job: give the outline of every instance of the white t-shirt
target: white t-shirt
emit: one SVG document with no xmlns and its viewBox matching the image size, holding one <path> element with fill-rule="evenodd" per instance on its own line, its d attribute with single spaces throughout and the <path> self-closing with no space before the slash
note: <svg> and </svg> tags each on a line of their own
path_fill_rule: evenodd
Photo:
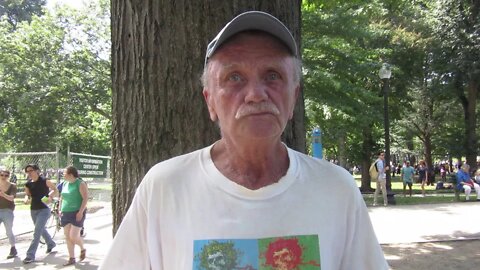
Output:
<svg viewBox="0 0 480 270">
<path fill-rule="evenodd" d="M 380 158 L 376 160 L 376 164 L 378 172 L 378 180 L 385 180 L 386 178 L 386 174 L 385 170 L 384 161 Z"/>
<path fill-rule="evenodd" d="M 358 270 L 389 269 L 373 230 L 364 201 L 352 177 L 346 170 L 324 160 L 316 159 L 287 148 L 290 162 L 289 170 L 277 183 L 255 190 L 250 190 L 227 179 L 215 166 L 210 155 L 211 146 L 203 149 L 159 163 L 148 172 L 138 188 L 132 203 L 119 228 L 108 253 L 99 269 L 161 269 L 165 270 L 204 269 L 279 269 L 280 265 L 301 266 L 317 266 L 309 269 L 354 269 Z"/>
</svg>

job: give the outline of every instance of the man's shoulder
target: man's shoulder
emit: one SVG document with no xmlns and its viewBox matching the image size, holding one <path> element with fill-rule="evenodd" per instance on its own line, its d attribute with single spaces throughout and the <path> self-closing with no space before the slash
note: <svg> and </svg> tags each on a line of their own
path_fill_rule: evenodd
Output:
<svg viewBox="0 0 480 270">
<path fill-rule="evenodd" d="M 185 162 L 189 162 L 193 160 L 196 160 L 201 157 L 202 154 L 209 149 L 210 149 L 210 147 L 206 147 L 191 152 L 172 157 L 168 159 L 162 161 L 156 164 L 152 167 L 152 169 L 156 167 L 162 167 L 169 166 L 173 164 L 184 164 Z"/>
<path fill-rule="evenodd" d="M 292 164 L 292 161 L 298 162 L 299 166 L 315 166 L 313 167 L 322 166 L 326 166 L 328 167 L 336 164 L 334 164 L 323 159 L 316 158 L 303 153 L 291 148 L 287 147 L 289 154 L 290 161 Z"/>
<path fill-rule="evenodd" d="M 206 147 L 192 152 L 173 157 L 169 159 L 160 162 L 151 167 L 145 176 L 144 180 L 153 181 L 170 179 L 173 181 L 177 181 L 174 179 L 197 170 L 197 168 L 200 168 L 201 164 L 202 156 L 204 156 L 205 151 L 208 151 L 209 147 Z"/>
<path fill-rule="evenodd" d="M 290 149 L 291 156 L 296 156 L 301 173 L 310 173 L 315 175 L 317 179 L 322 179 L 322 181 L 327 181 L 330 179 L 338 183 L 339 179 L 344 179 L 349 182 L 353 179 L 352 175 L 344 168 L 340 166 L 326 160 L 313 157 L 307 155 L 297 151 Z"/>
</svg>

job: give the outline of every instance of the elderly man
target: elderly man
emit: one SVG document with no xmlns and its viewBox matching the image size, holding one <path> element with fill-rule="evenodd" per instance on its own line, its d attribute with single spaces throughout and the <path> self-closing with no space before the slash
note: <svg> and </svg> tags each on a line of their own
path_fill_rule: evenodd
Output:
<svg viewBox="0 0 480 270">
<path fill-rule="evenodd" d="M 202 80 L 204 86 L 203 93 L 211 119 L 219 124 L 222 138 L 209 147 L 159 163 L 148 172 L 138 189 L 131 206 L 119 228 L 111 247 L 100 269 L 213 269 L 211 259 L 219 250 L 228 249 L 221 261 L 235 263 L 224 269 L 259 269 L 267 265 L 279 265 L 273 251 L 279 242 L 286 243 L 285 249 L 289 255 L 281 260 L 300 269 L 305 266 L 321 269 L 389 269 L 372 228 L 363 199 L 350 174 L 345 170 L 326 161 L 312 158 L 288 148 L 280 139 L 288 120 L 292 118 L 295 101 L 299 93 L 300 69 L 297 46 L 290 32 L 280 21 L 266 13 L 253 11 L 241 14 L 226 25 L 208 46 L 205 61 L 205 69 Z M 227 255 L 235 259 L 227 260 Z"/>
<path fill-rule="evenodd" d="M 470 198 L 470 195 L 473 188 L 477 194 L 477 200 L 480 201 L 480 185 L 479 185 L 473 181 L 469 173 L 470 167 L 469 165 L 465 163 L 461 167 L 458 171 L 456 175 L 457 179 L 457 189 L 460 190 L 464 190 L 467 202 Z"/>
<path fill-rule="evenodd" d="M 378 176 L 376 180 L 376 189 L 374 195 L 373 207 L 377 205 L 377 198 L 380 191 L 381 188 L 381 190 L 383 198 L 384 206 L 388 205 L 387 195 L 386 182 L 386 171 L 389 170 L 389 166 L 384 165 L 385 159 L 385 152 L 381 150 L 378 154 L 378 159 L 375 161 L 375 165 L 378 171 Z"/>
</svg>

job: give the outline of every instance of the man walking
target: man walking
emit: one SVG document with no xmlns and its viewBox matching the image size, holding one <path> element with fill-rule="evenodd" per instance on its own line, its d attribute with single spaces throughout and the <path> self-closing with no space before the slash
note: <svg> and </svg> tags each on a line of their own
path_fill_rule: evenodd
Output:
<svg viewBox="0 0 480 270">
<path fill-rule="evenodd" d="M 385 166 L 384 162 L 385 156 L 385 155 L 384 151 L 382 151 L 378 153 L 378 157 L 376 161 L 375 160 L 375 165 L 378 171 L 378 177 L 376 183 L 376 189 L 374 195 L 374 199 L 373 206 L 377 206 L 377 198 L 380 191 L 380 188 L 383 196 L 384 203 L 384 207 L 388 205 L 387 197 L 386 180 L 386 172 L 389 168 L 389 166 Z"/>
<path fill-rule="evenodd" d="M 401 177 L 403 181 L 403 194 L 405 198 L 406 196 L 406 187 L 408 184 L 409 190 L 409 194 L 411 198 L 412 196 L 412 188 L 414 171 L 413 167 L 410 166 L 410 162 L 408 160 L 406 163 L 406 166 L 401 169 Z"/>
</svg>

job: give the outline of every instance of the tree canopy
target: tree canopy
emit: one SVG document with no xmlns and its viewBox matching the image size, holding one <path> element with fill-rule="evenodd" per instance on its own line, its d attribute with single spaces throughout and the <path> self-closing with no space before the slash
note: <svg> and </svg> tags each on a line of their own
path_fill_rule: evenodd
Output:
<svg viewBox="0 0 480 270">
<path fill-rule="evenodd" d="M 63 148 L 70 146 L 73 151 L 91 152 L 97 154 L 110 154 L 111 107 L 109 6 L 105 0 L 79 10 L 60 6 L 52 11 L 43 11 L 44 15 L 40 16 L 32 15 L 31 20 L 18 22 L 15 27 L 5 18 L 0 22 L 0 80 L 1 84 L 0 101 L 0 136 L 1 140 L 0 151 L 53 151 L 57 145 Z"/>
<path fill-rule="evenodd" d="M 425 159 L 429 165 L 454 157 L 465 160 L 474 167 L 479 152 L 478 135 L 475 128 L 479 125 L 478 115 L 480 68 L 480 1 L 434 0 L 406 1 L 382 0 L 328 1 L 304 0 L 301 9 L 302 28 L 295 35 L 301 38 L 304 78 L 305 111 L 308 132 L 317 126 L 321 127 L 325 158 L 338 161 L 342 166 L 367 165 L 376 151 L 384 147 L 383 100 L 378 70 L 385 61 L 392 66 L 391 86 L 389 95 L 392 156 L 394 163 L 406 160 Z M 111 142 L 111 68 L 110 1 L 95 1 L 80 10 L 58 6 L 51 10 L 45 9 L 46 0 L 3 0 L 0 4 L 0 151 L 50 151 L 59 145 L 64 149 L 69 145 L 73 151 L 109 154 Z"/>
</svg>

